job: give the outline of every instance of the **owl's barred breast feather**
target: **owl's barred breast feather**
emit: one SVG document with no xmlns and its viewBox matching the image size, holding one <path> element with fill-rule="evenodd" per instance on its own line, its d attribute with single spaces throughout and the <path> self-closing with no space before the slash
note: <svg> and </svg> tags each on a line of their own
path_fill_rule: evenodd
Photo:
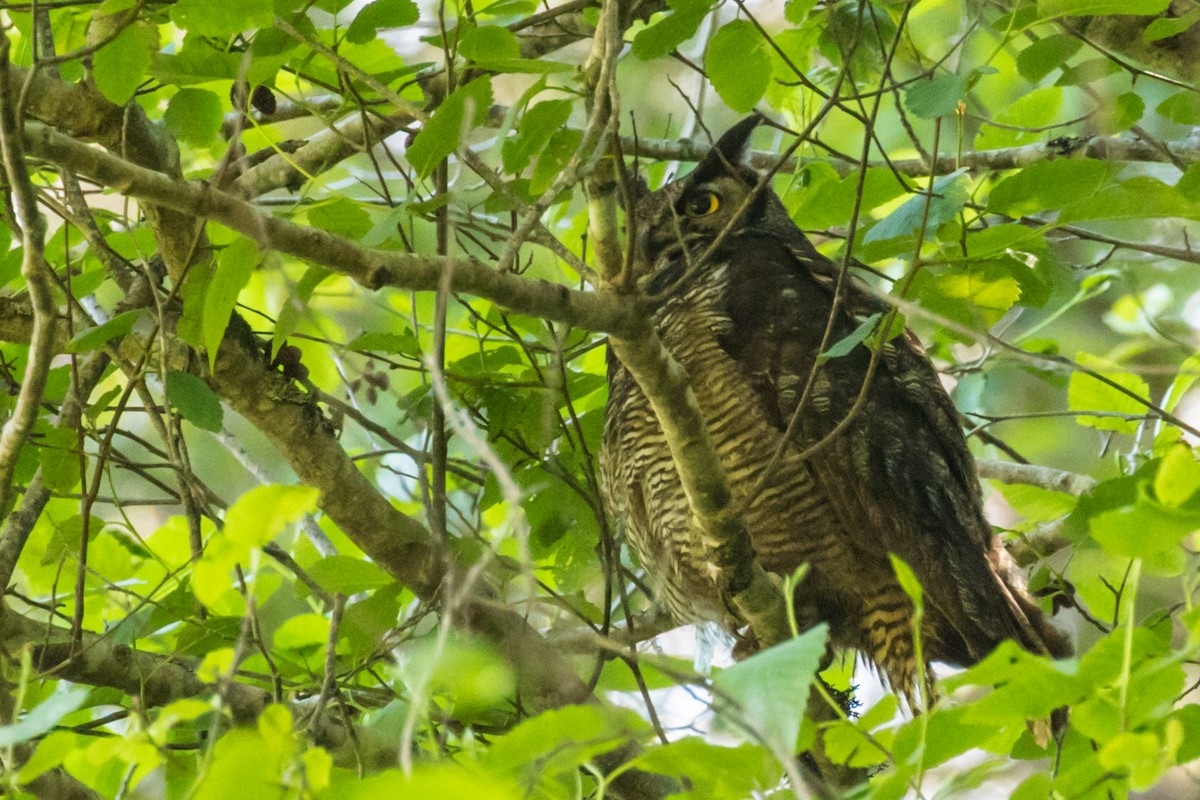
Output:
<svg viewBox="0 0 1200 800">
<path fill-rule="evenodd" d="M 907 332 L 884 345 L 864 401 L 854 418 L 824 449 L 802 460 L 805 447 L 832 433 L 853 407 L 868 373 L 872 353 L 861 343 L 846 355 L 816 362 L 829 317 L 835 315 L 831 343 L 848 336 L 865 316 L 887 308 L 852 280 L 843 281 L 836 313 L 833 300 L 838 268 L 813 248 L 769 190 L 753 193 L 758 176 L 738 164 L 756 120 L 751 118 L 728 132 L 690 176 L 645 197 L 636 208 L 639 256 L 633 270 L 645 292 L 658 298 L 653 323 L 666 348 L 689 374 L 699 407 L 763 567 L 783 576 L 808 563 L 810 570 L 794 597 L 800 624 L 829 623 L 833 644 L 863 651 L 910 701 L 924 666 L 915 664 L 912 603 L 896 580 L 889 553 L 910 564 L 923 586 L 926 608 L 921 632 L 926 658 L 964 665 L 976 662 L 1007 638 L 1035 652 L 1065 657 L 1071 648 L 1026 592 L 1016 568 L 983 517 L 981 492 L 955 410 L 917 339 Z M 606 504 L 640 558 L 662 603 L 681 621 L 722 620 L 732 629 L 740 625 L 720 591 L 707 544 L 695 523 L 656 415 L 633 378 L 610 352 L 608 397 L 600 473 Z M 799 432 L 756 495 L 752 495 L 799 405 Z M 741 207 L 746 207 L 708 258 L 705 253 Z"/>
</svg>

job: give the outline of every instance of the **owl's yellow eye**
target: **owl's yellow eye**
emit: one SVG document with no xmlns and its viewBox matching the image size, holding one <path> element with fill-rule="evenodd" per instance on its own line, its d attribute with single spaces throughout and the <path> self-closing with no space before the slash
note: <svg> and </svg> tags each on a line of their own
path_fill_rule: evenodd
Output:
<svg viewBox="0 0 1200 800">
<path fill-rule="evenodd" d="M 719 209 L 721 199 L 719 195 L 711 191 L 706 191 L 694 195 L 688 198 L 685 202 L 684 207 L 685 213 L 689 216 L 696 217 L 708 215 L 715 213 Z"/>
</svg>

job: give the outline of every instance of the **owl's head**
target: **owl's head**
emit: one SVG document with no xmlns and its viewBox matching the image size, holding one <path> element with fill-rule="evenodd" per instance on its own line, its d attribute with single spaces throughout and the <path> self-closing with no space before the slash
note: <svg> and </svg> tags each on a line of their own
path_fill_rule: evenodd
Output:
<svg viewBox="0 0 1200 800">
<path fill-rule="evenodd" d="M 751 133 L 764 118 L 756 114 L 739 122 L 722 135 L 690 174 L 642 197 L 636 204 L 633 217 L 636 233 L 634 274 L 643 286 L 673 282 L 661 274 L 668 270 L 676 273 L 680 264 L 693 265 L 725 231 L 722 243 L 732 243 L 739 235 L 759 228 L 772 214 L 771 201 L 779 202 L 769 188 L 758 189 L 759 175 L 743 163 Z"/>
</svg>

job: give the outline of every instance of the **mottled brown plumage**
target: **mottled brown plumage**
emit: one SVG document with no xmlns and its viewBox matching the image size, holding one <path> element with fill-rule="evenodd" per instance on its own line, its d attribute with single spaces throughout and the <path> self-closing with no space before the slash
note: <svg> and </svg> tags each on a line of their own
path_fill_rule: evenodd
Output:
<svg viewBox="0 0 1200 800">
<path fill-rule="evenodd" d="M 911 566 L 923 586 L 926 608 L 922 634 L 925 658 L 962 665 L 975 663 L 1004 639 L 1014 639 L 1033 652 L 1062 656 L 1071 648 L 1043 616 L 983 515 L 980 485 L 955 409 L 917 339 L 908 330 L 884 345 L 862 407 L 827 447 L 802 461 L 801 452 L 833 431 L 853 407 L 868 372 L 872 354 L 864 344 L 817 367 L 795 438 L 757 496 L 749 497 L 778 445 L 810 378 L 833 305 L 838 268 L 811 246 L 770 189 L 754 192 L 759 177 L 739 161 L 758 117 L 745 120 L 726 134 L 691 175 L 641 199 L 632 214 L 638 237 L 634 273 L 640 290 L 656 299 L 653 324 L 668 350 L 686 369 L 737 503 L 747 503 L 745 523 L 764 568 L 784 576 L 806 562 L 811 569 L 795 595 L 802 624 L 829 623 L 833 644 L 862 651 L 911 702 L 919 676 L 913 651 L 911 602 L 898 584 L 888 554 L 893 553 Z M 736 629 L 739 623 L 719 590 L 709 553 L 696 528 L 655 413 L 632 377 L 610 352 L 608 402 L 601 461 L 605 500 L 653 581 L 659 599 L 680 621 L 719 620 Z M 849 336 L 867 316 L 888 310 L 858 282 L 844 279 L 830 344 Z M 736 220 L 713 253 L 704 255 L 730 220 Z"/>
</svg>

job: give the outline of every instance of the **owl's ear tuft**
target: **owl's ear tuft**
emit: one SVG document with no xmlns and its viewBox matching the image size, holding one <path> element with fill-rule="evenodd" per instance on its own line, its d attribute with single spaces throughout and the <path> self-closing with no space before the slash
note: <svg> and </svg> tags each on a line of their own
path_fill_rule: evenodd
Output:
<svg viewBox="0 0 1200 800">
<path fill-rule="evenodd" d="M 745 156 L 751 133 L 764 119 L 763 115 L 755 113 L 734 125 L 723 134 L 700 162 L 689 178 L 694 184 L 709 181 L 721 175 L 728 175 L 741 165 Z"/>
</svg>

